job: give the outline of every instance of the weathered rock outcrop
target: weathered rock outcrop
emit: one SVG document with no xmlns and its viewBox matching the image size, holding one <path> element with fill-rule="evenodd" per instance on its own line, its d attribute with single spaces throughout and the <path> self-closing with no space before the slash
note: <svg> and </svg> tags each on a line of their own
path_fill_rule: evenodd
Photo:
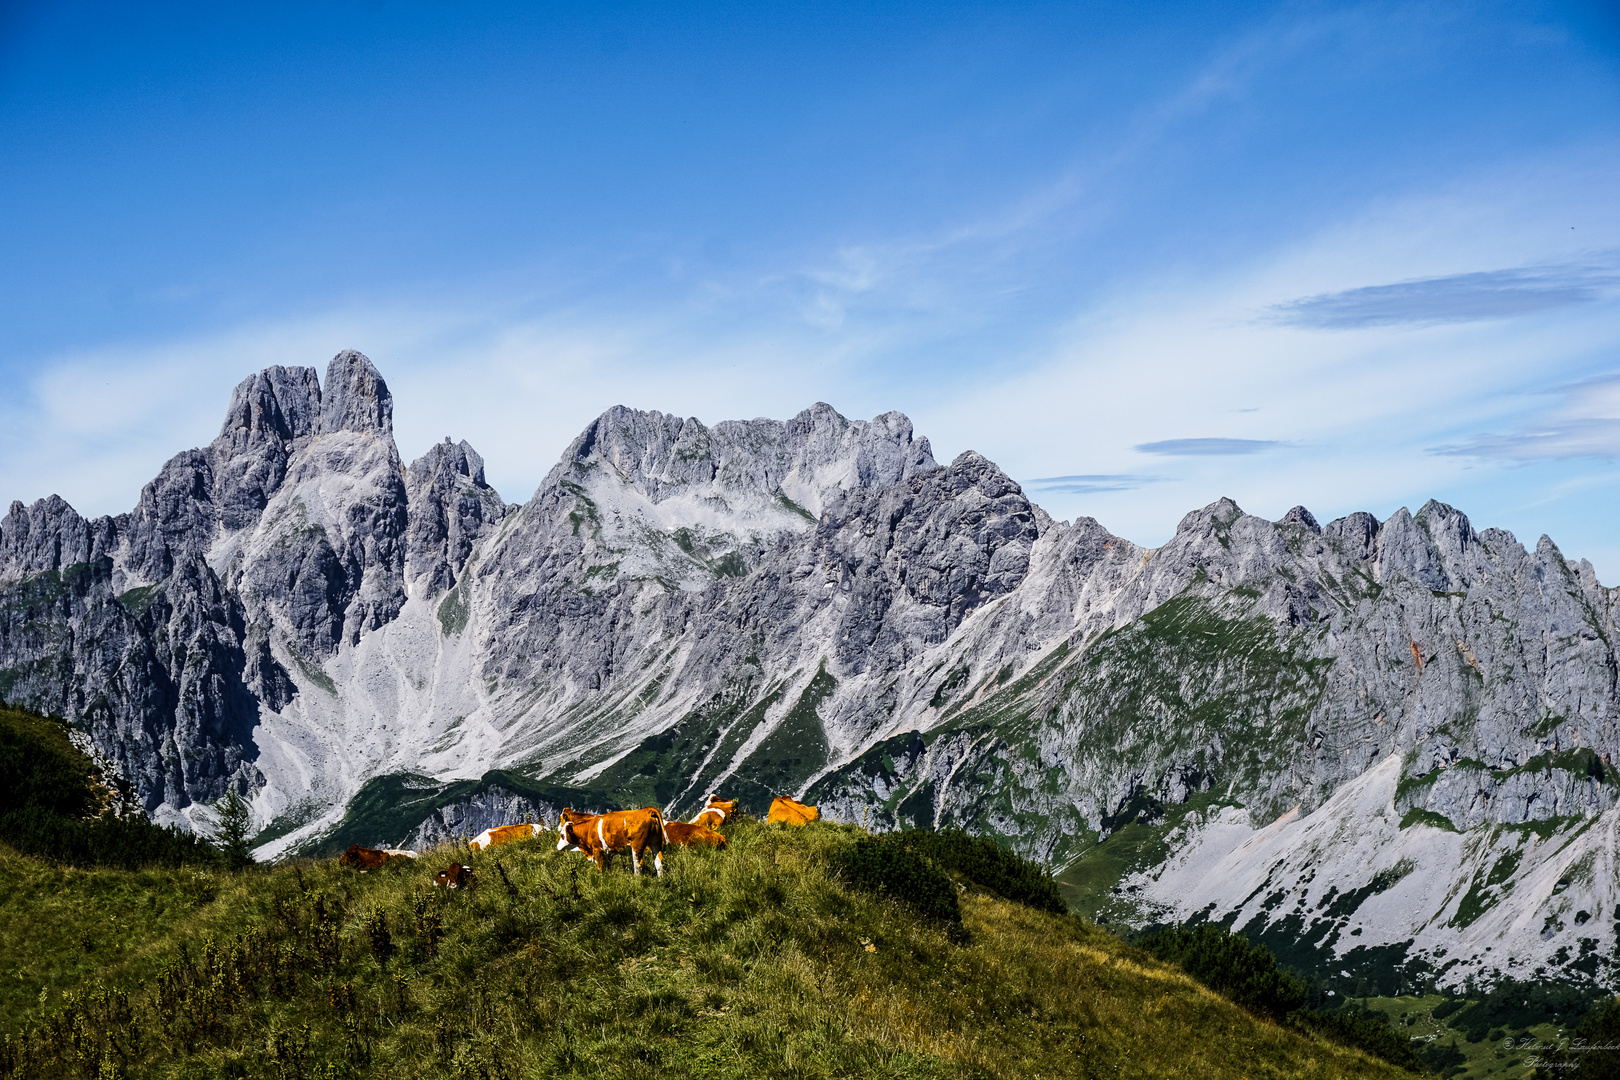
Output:
<svg viewBox="0 0 1620 1080">
<path fill-rule="evenodd" d="M 1190 852 L 1237 828 L 1344 812 L 1339 792 L 1390 789 L 1379 820 L 1473 836 L 1580 828 L 1618 810 L 1611 758 L 1620 736 L 1616 595 L 1544 538 L 1531 550 L 1437 502 L 1381 522 L 1364 513 L 1321 524 L 1302 506 L 1271 523 L 1222 500 L 1188 514 L 1166 546 L 1144 550 L 1089 519 L 1054 523 L 995 465 L 971 451 L 942 466 L 900 413 L 852 422 L 821 403 L 791 419 L 715 423 L 615 407 L 587 426 L 525 505 L 508 507 L 485 481 L 481 457 L 448 439 L 405 468 L 394 445 L 389 389 L 363 355 L 341 352 L 326 370 L 271 367 L 238 386 L 218 439 L 169 461 L 130 513 L 87 522 L 58 497 L 13 507 L 0 524 L 0 695 L 72 717 L 160 819 L 177 820 L 230 786 L 250 794 L 271 854 L 321 841 L 363 784 L 392 775 L 463 781 L 495 770 L 622 804 L 655 803 L 678 815 L 719 785 L 758 808 L 777 792 L 810 793 L 833 818 L 970 827 L 1059 865 L 1083 859 L 1132 822 L 1175 832 Z M 421 835 L 486 824 L 519 805 L 483 792 L 477 805 L 439 807 Z"/>
</svg>

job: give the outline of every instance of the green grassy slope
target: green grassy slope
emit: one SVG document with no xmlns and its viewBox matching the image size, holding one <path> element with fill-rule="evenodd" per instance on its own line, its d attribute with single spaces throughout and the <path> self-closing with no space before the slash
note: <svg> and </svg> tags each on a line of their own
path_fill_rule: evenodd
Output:
<svg viewBox="0 0 1620 1080">
<path fill-rule="evenodd" d="M 1406 1074 L 1363 1056 L 1258 1019 L 1074 916 L 1048 915 L 969 887 L 961 896 L 967 943 L 892 903 L 843 887 L 825 869 L 830 853 L 854 840 L 859 830 L 822 824 L 796 830 L 745 821 L 734 826 L 730 850 L 672 852 L 666 877 L 634 879 L 622 865 L 603 875 L 579 857 L 535 841 L 470 856 L 445 848 L 414 864 L 359 875 L 323 861 L 242 874 L 63 872 L 43 889 L 14 890 L 0 920 L 0 948 L 17 985 L 5 991 L 0 1075 L 160 1077 L 599 1077 L 1392 1077 Z M 474 863 L 482 881 L 472 892 L 446 893 L 429 887 L 431 872 L 456 857 Z M 42 872 L 31 860 L 7 856 L 13 880 Z M 101 927 L 88 952 L 80 939 L 85 927 Z"/>
</svg>

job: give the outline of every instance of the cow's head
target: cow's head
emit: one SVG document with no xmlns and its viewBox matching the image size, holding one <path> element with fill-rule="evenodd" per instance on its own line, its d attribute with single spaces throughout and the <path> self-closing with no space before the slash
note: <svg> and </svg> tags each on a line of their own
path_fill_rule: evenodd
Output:
<svg viewBox="0 0 1620 1080">
<path fill-rule="evenodd" d="M 565 851 L 579 846 L 578 836 L 575 831 L 574 824 L 567 816 L 560 819 L 558 827 L 559 836 L 557 851 Z"/>
<path fill-rule="evenodd" d="M 340 866 L 354 866 L 359 864 L 361 860 L 360 855 L 361 849 L 358 844 L 351 844 L 350 848 L 340 857 L 339 862 Z"/>
</svg>

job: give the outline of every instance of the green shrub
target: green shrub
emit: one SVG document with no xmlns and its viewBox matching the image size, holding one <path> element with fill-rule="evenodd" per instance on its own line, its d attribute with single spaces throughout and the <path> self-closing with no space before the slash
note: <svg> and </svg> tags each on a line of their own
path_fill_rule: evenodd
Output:
<svg viewBox="0 0 1620 1080">
<path fill-rule="evenodd" d="M 1318 1033 L 1338 1044 L 1363 1050 L 1392 1064 L 1418 1072 L 1424 1071 L 1425 1064 L 1412 1049 L 1411 1039 L 1394 1030 L 1387 1014 L 1359 1007 L 1347 1007 L 1333 1011 L 1304 1009 L 1295 1013 L 1289 1018 L 1298 1026 Z"/>
<path fill-rule="evenodd" d="M 75 818 L 95 813 L 100 802 L 93 763 L 70 742 L 66 722 L 0 706 L 0 812 L 34 807 Z"/>
<path fill-rule="evenodd" d="M 1505 978 L 1495 983 L 1472 1003 L 1466 1001 L 1474 993 L 1465 993 L 1465 997 L 1457 999 L 1458 1007 L 1446 1011 L 1458 1013 L 1448 1026 L 1463 1034 L 1468 1041 L 1476 1043 L 1486 1039 L 1495 1028 L 1522 1030 L 1541 1023 L 1573 1024 L 1592 1011 L 1594 994 L 1591 990 L 1564 983 L 1550 982 L 1529 982 Z M 1433 1010 L 1439 1019 L 1449 1002 Z"/>
<path fill-rule="evenodd" d="M 134 870 L 152 866 L 211 865 L 218 863 L 218 854 L 206 840 L 179 829 L 160 827 L 140 816 L 116 817 L 109 815 L 92 819 L 73 818 L 38 807 L 8 811 L 0 815 L 0 839 L 21 853 L 80 868 L 101 867 Z"/>
<path fill-rule="evenodd" d="M 1446 1043 L 1435 1040 L 1423 1048 L 1418 1055 L 1428 1069 L 1445 1077 L 1454 1075 L 1466 1068 L 1467 1056 L 1456 1046 L 1454 1037 Z"/>
<path fill-rule="evenodd" d="M 892 833 L 877 837 L 862 837 L 853 844 L 834 852 L 830 858 L 834 874 L 851 886 L 904 904 L 923 916 L 960 927 L 961 918 L 956 885 L 940 869 L 905 843 L 904 834 Z"/>
<path fill-rule="evenodd" d="M 1610 998 L 1589 1014 L 1575 1029 L 1567 1047 L 1541 1054 L 1542 1064 L 1534 1075 L 1540 1080 L 1556 1077 L 1560 1080 L 1607 1080 L 1620 1075 L 1620 998 Z"/>
<path fill-rule="evenodd" d="M 1250 1010 L 1280 1021 L 1305 1004 L 1307 990 L 1303 981 L 1281 969 L 1269 951 L 1217 925 L 1205 924 L 1196 927 L 1172 926 L 1150 932 L 1137 941 L 1138 946 L 1160 960 L 1177 965 L 1206 986 Z"/>
<path fill-rule="evenodd" d="M 145 867 L 213 864 L 218 857 L 210 844 L 186 831 L 160 827 L 138 815 L 116 817 L 109 813 L 94 816 L 106 800 L 94 763 L 71 743 L 67 722 L 0 705 L 0 840 L 22 853 L 73 866 L 136 869 Z"/>
<path fill-rule="evenodd" d="M 1034 861 L 1022 858 L 990 838 L 973 836 L 960 829 L 950 828 L 938 832 L 919 830 L 886 835 L 899 837 L 899 842 L 930 859 L 943 870 L 960 874 L 969 881 L 1008 899 L 1054 914 L 1067 914 L 1068 908 L 1055 881 L 1047 869 Z"/>
</svg>

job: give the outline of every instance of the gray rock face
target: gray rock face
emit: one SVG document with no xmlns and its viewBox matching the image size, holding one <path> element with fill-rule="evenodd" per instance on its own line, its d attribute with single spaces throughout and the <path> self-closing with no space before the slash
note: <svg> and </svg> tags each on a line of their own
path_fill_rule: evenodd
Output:
<svg viewBox="0 0 1620 1080">
<path fill-rule="evenodd" d="M 1533 550 L 1436 502 L 1381 522 L 1364 513 L 1321 524 L 1302 506 L 1270 523 L 1224 499 L 1188 514 L 1164 548 L 1144 550 L 1089 519 L 1055 523 L 992 463 L 969 451 L 943 467 L 898 412 L 853 422 L 821 403 L 791 419 L 717 423 L 615 407 L 587 426 L 525 505 L 509 508 L 485 481 L 479 455 L 448 439 L 405 468 L 394 445 L 388 386 L 363 355 L 343 352 L 320 381 L 312 368 L 269 368 L 238 386 L 218 439 L 169 461 L 129 514 L 87 522 L 58 497 L 13 507 L 0 524 L 0 695 L 74 718 L 157 816 L 172 821 L 231 785 L 252 795 L 259 821 L 277 825 L 264 855 L 318 841 L 367 778 L 421 772 L 448 782 L 504 769 L 545 784 L 684 815 L 719 788 L 760 809 L 774 793 L 809 794 L 834 819 L 969 826 L 1062 866 L 1133 821 L 1172 821 L 1181 807 L 1215 801 L 1256 828 L 1290 811 L 1308 817 L 1379 768 L 1397 834 L 1418 820 L 1473 833 L 1597 820 L 1617 803 L 1611 759 L 1620 733 L 1616 594 L 1543 537 Z M 427 832 L 484 827 L 517 808 L 491 796 L 422 825 Z"/>
<path fill-rule="evenodd" d="M 406 476 L 407 500 L 410 511 L 408 520 L 406 579 L 422 582 L 422 587 L 434 595 L 454 585 L 477 544 L 506 516 L 506 506 L 484 480 L 483 460 L 466 441 L 453 445 L 448 437 L 411 465 Z"/>
<path fill-rule="evenodd" d="M 325 405 L 314 369 L 272 367 L 237 386 L 220 434 L 208 448 L 178 454 L 144 490 L 132 513 L 87 522 L 55 495 L 28 507 L 14 503 L 0 530 L 0 695 L 82 720 L 101 751 L 125 772 L 148 810 L 182 811 L 195 801 L 216 799 L 228 785 L 250 793 L 263 783 L 252 733 L 264 711 L 284 708 L 299 690 L 287 664 L 324 656 L 397 615 L 403 599 L 407 494 L 391 436 L 391 396 L 365 357 L 349 351 L 332 360 L 326 381 L 337 390 Z"/>
<path fill-rule="evenodd" d="M 494 786 L 438 810 L 425 819 L 399 846 L 415 850 L 425 850 L 443 844 L 468 840 L 493 827 L 510 824 L 533 823 L 555 826 L 562 808 L 541 799 L 532 798 Z"/>
</svg>

